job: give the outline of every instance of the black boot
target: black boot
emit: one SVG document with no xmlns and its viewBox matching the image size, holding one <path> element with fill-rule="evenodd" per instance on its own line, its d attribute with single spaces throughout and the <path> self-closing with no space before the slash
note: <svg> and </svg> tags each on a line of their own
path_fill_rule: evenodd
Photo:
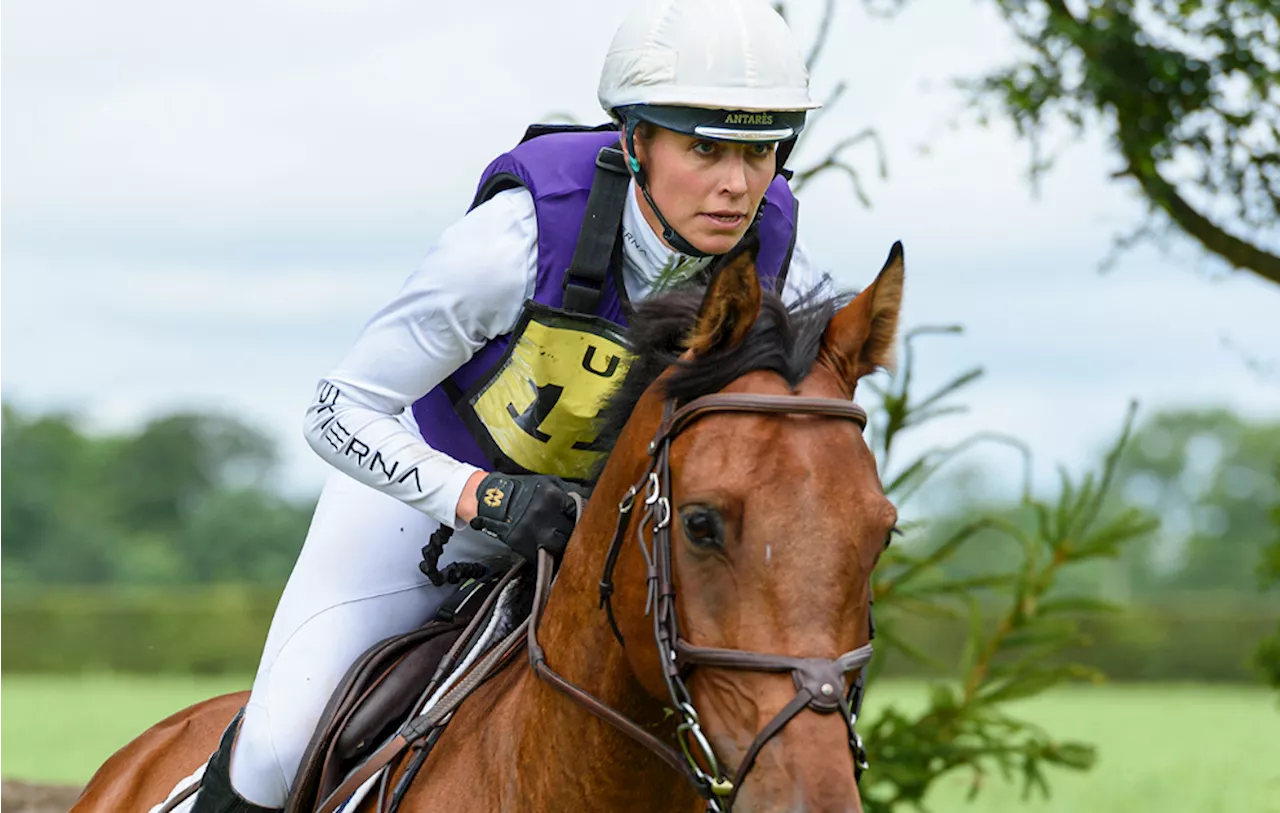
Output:
<svg viewBox="0 0 1280 813">
<path fill-rule="evenodd" d="M 244 713 L 242 709 L 233 720 L 224 733 L 218 749 L 211 758 L 207 766 L 191 813 L 281 813 L 282 808 L 268 808 L 250 803 L 235 792 L 231 784 L 229 773 L 232 748 Z"/>
</svg>

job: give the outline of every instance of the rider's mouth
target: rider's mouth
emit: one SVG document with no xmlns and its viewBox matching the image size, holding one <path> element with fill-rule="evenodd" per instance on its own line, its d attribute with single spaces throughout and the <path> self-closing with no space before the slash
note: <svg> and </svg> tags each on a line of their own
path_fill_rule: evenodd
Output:
<svg viewBox="0 0 1280 813">
<path fill-rule="evenodd" d="M 705 212 L 701 215 L 706 218 L 718 227 L 731 229 L 739 226 L 745 218 L 745 213 L 726 211 L 720 211 L 716 212 Z"/>
</svg>

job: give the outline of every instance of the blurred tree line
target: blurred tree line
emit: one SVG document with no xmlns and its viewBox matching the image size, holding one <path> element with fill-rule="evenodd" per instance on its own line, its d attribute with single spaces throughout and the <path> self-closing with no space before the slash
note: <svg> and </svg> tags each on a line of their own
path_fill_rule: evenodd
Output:
<svg viewBox="0 0 1280 813">
<path fill-rule="evenodd" d="M 1256 660 L 1257 665 L 1274 688 L 1280 689 L 1280 618 L 1276 618 L 1275 630 L 1261 645 L 1257 653 Z M 1280 504 L 1273 508 L 1271 514 L 1273 529 L 1273 540 L 1266 551 L 1266 558 L 1259 568 L 1260 582 L 1265 586 L 1280 588 Z"/>
<path fill-rule="evenodd" d="M 7 404 L 3 406 L 2 451 L 5 474 L 1 519 L 3 584 L 161 584 L 178 585 L 232 581 L 282 584 L 303 541 L 314 503 L 288 500 L 274 488 L 279 458 L 272 440 L 234 418 L 220 415 L 182 413 L 157 418 L 133 433 L 89 435 L 74 416 L 63 414 L 27 415 Z"/>
<path fill-rule="evenodd" d="M 1250 597 L 1265 592 L 1264 575 L 1277 567 L 1275 546 L 1280 525 L 1280 420 L 1254 420 L 1225 409 L 1158 411 L 1138 423 L 1117 461 L 1114 486 L 1106 501 L 1114 509 L 1131 506 L 1160 519 L 1160 530 L 1127 543 L 1116 560 L 1095 563 L 1063 576 L 1062 588 L 1123 604 L 1140 604 L 1167 597 L 1185 598 L 1194 595 Z M 935 502 L 946 506 L 941 515 L 932 518 L 917 543 L 928 547 L 982 514 L 1013 518 L 1017 508 L 987 498 L 991 485 L 981 470 L 959 468 L 953 476 L 938 478 L 931 490 Z M 945 568 L 955 576 L 989 572 L 1010 555 L 1009 542 L 985 531 L 947 560 Z"/>
<path fill-rule="evenodd" d="M 185 413 L 156 418 L 132 433 L 93 435 L 68 414 L 31 415 L 3 406 L 3 464 L 9 476 L 1 495 L 4 584 L 71 584 L 176 585 L 225 582 L 283 584 L 305 535 L 314 502 L 286 499 L 275 487 L 279 457 L 271 438 L 229 416 Z M 1118 461 L 1110 501 L 1161 518 L 1162 530 L 1129 543 L 1115 561 L 1098 562 L 1065 576 L 1064 588 L 1109 601 L 1136 603 L 1166 595 L 1260 593 L 1260 578 L 1280 568 L 1275 547 L 1280 529 L 1280 422 L 1250 419 L 1224 409 L 1154 413 L 1138 424 Z M 938 476 L 930 488 L 935 503 L 951 507 L 901 544 L 912 549 L 928 549 L 980 515 L 1012 516 L 1017 507 L 992 501 L 982 472 L 962 468 L 954 476 Z M 987 530 L 977 534 L 940 567 L 951 576 L 968 577 L 998 569 L 1010 557 L 1009 542 Z"/>
<path fill-rule="evenodd" d="M 1160 411 L 1144 418 L 1117 449 L 1109 484 L 1074 483 L 1064 472 L 1058 488 L 1060 505 L 1077 505 L 1094 489 L 1098 518 L 1149 517 L 1153 523 L 1146 533 L 1121 527 L 1106 555 L 1077 557 L 1079 550 L 1106 544 L 1110 532 L 1071 526 L 1072 520 L 1029 494 L 1018 500 L 991 500 L 992 484 L 980 470 L 957 465 L 954 473 L 934 477 L 929 496 L 932 507 L 906 537 L 911 554 L 930 561 L 934 581 L 948 590 L 967 585 L 974 586 L 974 623 L 989 626 L 996 595 L 980 589 L 1000 582 L 1000 575 L 1035 566 L 1027 540 L 1058 536 L 1050 559 L 1070 562 L 1039 581 L 1029 570 L 1003 585 L 1018 592 L 1028 583 L 1041 589 L 1027 604 L 1041 610 L 1048 604 L 1076 617 L 1054 621 L 1063 637 L 1043 654 L 1046 663 L 1089 663 L 1109 676 L 1133 680 L 1241 680 L 1257 674 L 1280 688 L 1280 420 L 1250 419 L 1226 409 Z M 932 608 L 918 603 L 886 612 L 886 625 L 900 653 L 938 675 L 951 673 L 954 663 L 968 657 L 956 624 L 936 618 Z M 964 442 L 923 456 L 922 474 L 932 475 L 970 445 Z M 1005 437 L 986 435 L 979 439 L 1009 442 Z M 1090 533 L 1100 534 L 1102 541 L 1089 542 Z"/>
</svg>

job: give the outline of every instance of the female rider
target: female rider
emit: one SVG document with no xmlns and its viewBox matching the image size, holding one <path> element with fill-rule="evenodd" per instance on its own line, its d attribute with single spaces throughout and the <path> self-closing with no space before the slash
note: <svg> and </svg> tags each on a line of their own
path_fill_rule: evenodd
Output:
<svg viewBox="0 0 1280 813">
<path fill-rule="evenodd" d="M 795 236 L 796 207 L 780 169 L 812 103 L 805 66 L 790 30 L 765 0 L 676 0 L 641 5 L 619 28 L 605 59 L 597 95 L 614 124 L 608 129 L 550 132 L 527 140 L 490 164 L 470 212 L 449 228 L 395 298 L 369 321 L 344 360 L 322 380 L 304 421 L 306 437 L 317 453 L 336 468 L 322 491 L 307 538 L 276 611 L 237 737 L 233 729 L 209 764 L 193 813 L 255 813 L 282 808 L 310 736 L 332 692 L 353 660 L 376 641 L 414 629 L 433 616 L 448 593 L 427 580 L 417 567 L 423 542 L 442 524 L 457 529 L 444 559 L 480 560 L 508 550 L 533 558 L 539 546 L 561 551 L 574 525 L 571 491 L 605 452 L 591 444 L 596 405 L 626 370 L 622 333 L 630 303 L 693 277 L 755 229 L 761 280 L 792 301 L 820 282 Z M 622 180 L 612 204 L 602 192 L 590 218 L 587 200 L 615 169 Z"/>
</svg>

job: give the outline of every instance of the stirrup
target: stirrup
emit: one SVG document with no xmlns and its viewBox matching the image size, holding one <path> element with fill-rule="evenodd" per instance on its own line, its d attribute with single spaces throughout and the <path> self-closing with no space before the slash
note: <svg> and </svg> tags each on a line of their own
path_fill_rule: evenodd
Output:
<svg viewBox="0 0 1280 813">
<path fill-rule="evenodd" d="M 254 804 L 244 799 L 233 789 L 229 774 L 232 749 L 244 712 L 242 708 L 224 732 L 218 748 L 210 759 L 203 776 L 191 813 L 282 813 L 283 808 L 268 808 Z"/>
</svg>

